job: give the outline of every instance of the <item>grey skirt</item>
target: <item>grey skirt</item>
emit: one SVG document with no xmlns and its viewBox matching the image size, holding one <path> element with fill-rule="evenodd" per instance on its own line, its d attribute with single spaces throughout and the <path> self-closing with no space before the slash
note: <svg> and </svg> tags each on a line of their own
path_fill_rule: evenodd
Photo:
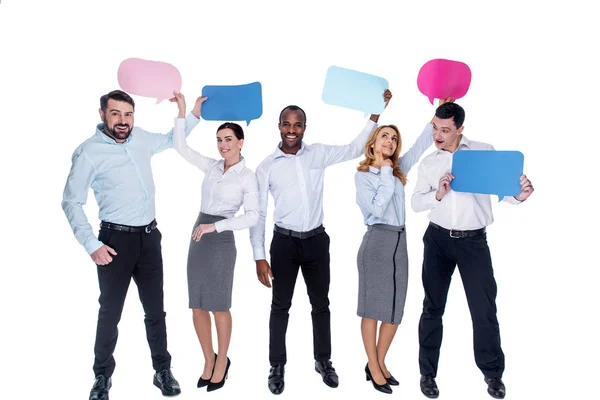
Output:
<svg viewBox="0 0 600 400">
<path fill-rule="evenodd" d="M 404 227 L 381 224 L 376 224 L 368 227 L 358 252 L 357 260 L 359 276 L 358 301 L 357 315 L 361 317 L 373 319 L 393 324 L 399 324 L 402 319 L 407 291 L 408 275 L 408 262 L 406 236 Z"/>
<path fill-rule="evenodd" d="M 237 253 L 233 231 L 224 231 L 219 233 L 215 231 L 202 236 L 200 241 L 190 240 L 187 267 L 189 302 L 189 308 L 198 308 L 208 311 L 228 311 L 231 306 L 234 269 Z M 207 214 L 201 212 L 194 225 L 194 229 L 201 224 L 210 224 L 226 218 Z"/>
</svg>

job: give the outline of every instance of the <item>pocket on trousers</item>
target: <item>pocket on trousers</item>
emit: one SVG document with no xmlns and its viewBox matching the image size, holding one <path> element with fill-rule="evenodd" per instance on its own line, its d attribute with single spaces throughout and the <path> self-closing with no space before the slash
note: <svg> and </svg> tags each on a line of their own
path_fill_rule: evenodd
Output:
<svg viewBox="0 0 600 400">
<path fill-rule="evenodd" d="M 101 229 L 99 232 L 98 236 L 98 240 L 104 244 L 107 245 L 109 245 L 110 240 L 114 232 L 114 231 L 106 229 Z"/>
</svg>

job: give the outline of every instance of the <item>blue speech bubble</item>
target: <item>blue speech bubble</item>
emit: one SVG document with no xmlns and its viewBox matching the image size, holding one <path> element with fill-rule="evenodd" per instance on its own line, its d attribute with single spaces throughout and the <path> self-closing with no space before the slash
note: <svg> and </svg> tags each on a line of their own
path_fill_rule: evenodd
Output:
<svg viewBox="0 0 600 400">
<path fill-rule="evenodd" d="M 500 202 L 506 196 L 518 196 L 521 192 L 520 177 L 523 173 L 524 157 L 522 153 L 517 151 L 474 150 L 459 150 L 454 153 L 452 163 L 452 173 L 455 177 L 450 186 L 453 191 L 484 194 L 497 194 Z"/>
<path fill-rule="evenodd" d="M 390 86 L 386 79 L 376 76 L 336 66 L 330 66 L 328 69 L 322 95 L 322 100 L 327 104 L 334 105 L 355 110 L 361 111 L 367 115 L 372 114 L 381 114 L 385 107 L 385 102 L 383 98 L 383 93 Z"/>
<path fill-rule="evenodd" d="M 201 113 L 202 118 L 206 120 L 221 121 L 246 121 L 248 126 L 252 120 L 260 118 L 263 112 L 262 99 L 262 87 L 259 81 L 243 85 L 220 85 L 222 86 L 208 85 L 204 86 L 202 90 L 202 96 L 206 96 L 209 98 L 202 104 Z"/>
</svg>

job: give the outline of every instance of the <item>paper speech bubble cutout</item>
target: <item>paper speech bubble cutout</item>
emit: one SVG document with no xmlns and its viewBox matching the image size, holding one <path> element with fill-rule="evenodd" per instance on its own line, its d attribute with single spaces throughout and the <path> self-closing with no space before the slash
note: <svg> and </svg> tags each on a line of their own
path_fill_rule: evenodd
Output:
<svg viewBox="0 0 600 400">
<path fill-rule="evenodd" d="M 417 85 L 420 92 L 427 96 L 431 104 L 433 104 L 434 99 L 445 99 L 450 97 L 455 100 L 463 97 L 468 91 L 472 75 L 470 69 L 466 63 L 445 59 L 433 59 L 424 64 L 419 71 L 417 79 Z"/>
<path fill-rule="evenodd" d="M 385 102 L 383 98 L 384 91 L 389 88 L 389 84 L 386 79 L 373 75 L 336 66 L 330 66 L 327 71 L 325 82 L 322 94 L 322 100 L 327 104 L 333 105 L 360 111 L 367 115 L 372 114 L 381 114 L 385 107 Z"/>
<path fill-rule="evenodd" d="M 524 157 L 522 153 L 517 151 L 473 150 L 460 150 L 453 153 L 452 168 L 451 173 L 455 176 L 450 185 L 451 189 L 457 192 L 463 192 L 485 194 L 497 194 L 500 202 L 504 196 L 518 196 L 521 192 L 520 178 L 523 173 Z"/>
<path fill-rule="evenodd" d="M 147 60 L 136 58 L 130 58 L 123 61 L 120 65 L 118 71 L 118 82 L 122 90 L 132 94 L 150 98 L 157 98 L 157 104 L 164 100 L 173 97 L 173 91 L 180 92 L 182 84 L 182 78 L 180 73 L 177 68 L 170 64 L 164 62 Z"/>
<path fill-rule="evenodd" d="M 203 104 L 201 110 L 201 115 L 203 119 L 217 121 L 246 121 L 248 126 L 252 120 L 260 118 L 263 112 L 262 95 L 262 87 L 260 81 L 242 85 L 223 85 L 219 86 L 211 85 L 204 86 L 202 90 L 202 96 L 207 96 L 208 98 Z"/>
</svg>

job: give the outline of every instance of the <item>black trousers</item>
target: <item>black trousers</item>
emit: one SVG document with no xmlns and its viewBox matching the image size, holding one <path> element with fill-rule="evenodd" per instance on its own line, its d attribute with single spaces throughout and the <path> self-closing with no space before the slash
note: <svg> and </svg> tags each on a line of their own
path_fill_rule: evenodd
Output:
<svg viewBox="0 0 600 400">
<path fill-rule="evenodd" d="M 494 277 L 490 253 L 485 232 L 475 237 L 456 239 L 441 231 L 429 226 L 424 235 L 424 256 L 422 278 L 425 294 L 419 326 L 419 340 L 420 344 L 419 361 L 421 374 L 436 376 L 443 331 L 442 318 L 445 308 L 448 291 L 454 269 L 458 265 L 472 319 L 474 352 L 476 364 L 485 376 L 502 378 L 505 362 L 500 340 L 500 335 L 495 303 L 497 288 Z"/>
<path fill-rule="evenodd" d="M 286 334 L 291 304 L 298 272 L 301 267 L 312 309 L 313 341 L 314 357 L 318 362 L 331 359 L 331 342 L 329 301 L 328 296 L 330 280 L 330 256 L 329 251 L 330 239 L 325 231 L 316 236 L 305 239 L 300 239 L 274 232 L 270 249 L 272 273 L 273 273 L 271 314 L 270 315 L 270 334 L 269 359 L 272 366 L 278 364 L 286 365 Z"/>
<path fill-rule="evenodd" d="M 94 350 L 95 358 L 93 369 L 96 376 L 101 374 L 110 377 L 116 368 L 113 354 L 117 342 L 118 332 L 117 326 L 120 320 L 128 289 L 132 276 L 137 286 L 140 299 L 144 309 L 147 340 L 150 347 L 153 367 L 156 371 L 170 367 L 171 357 L 167 350 L 167 342 L 165 318 L 163 303 L 163 270 L 161 248 L 161 234 L 157 228 L 148 233 L 132 233 L 101 229 L 98 238 L 102 242 L 115 250 L 117 254 L 109 264 L 97 267 L 100 292 L 97 330 Z"/>
</svg>

